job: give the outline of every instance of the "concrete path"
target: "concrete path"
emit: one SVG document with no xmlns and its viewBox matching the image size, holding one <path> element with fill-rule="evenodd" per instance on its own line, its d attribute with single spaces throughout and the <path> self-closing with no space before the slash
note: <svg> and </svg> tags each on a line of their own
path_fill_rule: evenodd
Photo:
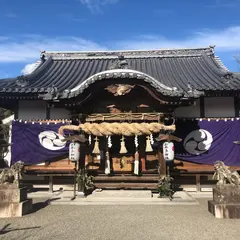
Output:
<svg viewBox="0 0 240 240">
<path fill-rule="evenodd" d="M 47 205 L 40 199 L 34 204 L 35 212 L 21 218 L 9 219 L 0 219 L 0 240 L 66 240 L 70 239 L 91 240 L 183 240 L 235 240 L 239 239 L 240 233 L 240 220 L 226 220 L 216 219 L 207 211 L 207 199 L 197 199 L 200 204 L 193 206 L 174 206 L 148 205 L 102 206 L 69 206 L 71 205 L 59 206 Z"/>
</svg>

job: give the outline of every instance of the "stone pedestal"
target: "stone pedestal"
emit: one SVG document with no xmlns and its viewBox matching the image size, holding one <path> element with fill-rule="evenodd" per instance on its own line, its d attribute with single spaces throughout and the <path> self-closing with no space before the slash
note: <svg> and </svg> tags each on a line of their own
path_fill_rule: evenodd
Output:
<svg viewBox="0 0 240 240">
<path fill-rule="evenodd" d="M 226 185 L 226 186 L 215 188 L 213 190 L 213 199 L 212 201 L 208 201 L 208 210 L 217 218 L 239 219 L 240 219 L 240 186 L 236 186 Z"/>
<path fill-rule="evenodd" d="M 9 184 L 7 185 L 4 184 L 0 185 L 0 218 L 15 217 L 20 217 L 29 212 L 32 210 L 32 199 L 27 199 L 27 188 L 25 187 L 20 187 L 20 188 L 14 184 Z"/>
</svg>

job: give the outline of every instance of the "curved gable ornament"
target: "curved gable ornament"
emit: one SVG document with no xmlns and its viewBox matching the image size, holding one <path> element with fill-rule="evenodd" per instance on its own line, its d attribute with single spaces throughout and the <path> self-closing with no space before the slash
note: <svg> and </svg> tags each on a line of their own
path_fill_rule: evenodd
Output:
<svg viewBox="0 0 240 240">
<path fill-rule="evenodd" d="M 99 80 L 113 78 L 130 78 L 141 79 L 153 86 L 157 91 L 162 93 L 166 95 L 182 96 L 183 92 L 182 91 L 178 91 L 177 88 L 172 88 L 165 85 L 161 83 L 157 80 L 149 75 L 135 70 L 129 69 L 114 69 L 110 70 L 107 70 L 93 75 L 85 80 L 80 84 L 74 88 L 70 90 L 72 96 L 73 95 L 83 92 L 90 84 L 94 83 Z"/>
<path fill-rule="evenodd" d="M 115 96 L 121 96 L 125 95 L 131 91 L 135 86 L 136 85 L 122 84 L 113 84 L 108 86 L 104 89 L 111 93 Z"/>
</svg>

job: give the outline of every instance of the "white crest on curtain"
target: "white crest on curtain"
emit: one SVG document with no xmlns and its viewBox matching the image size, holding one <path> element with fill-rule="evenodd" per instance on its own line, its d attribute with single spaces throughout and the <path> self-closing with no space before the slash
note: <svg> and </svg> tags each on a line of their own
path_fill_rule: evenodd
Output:
<svg viewBox="0 0 240 240">
<path fill-rule="evenodd" d="M 63 142 L 64 137 L 53 131 L 42 131 L 38 136 L 40 144 L 45 148 L 49 150 L 55 151 L 58 150 L 62 149 L 66 146 L 66 142 Z"/>
<path fill-rule="evenodd" d="M 211 133 L 206 130 L 200 129 L 196 130 L 195 130 L 189 133 L 184 140 L 184 142 L 183 144 L 186 151 L 191 154 L 195 155 L 199 155 L 209 150 L 213 141 L 213 138 Z"/>
</svg>

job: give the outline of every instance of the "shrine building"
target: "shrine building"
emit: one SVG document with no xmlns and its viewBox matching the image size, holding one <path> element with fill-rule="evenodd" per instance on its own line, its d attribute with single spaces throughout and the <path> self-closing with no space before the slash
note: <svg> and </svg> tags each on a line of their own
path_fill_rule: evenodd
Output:
<svg viewBox="0 0 240 240">
<path fill-rule="evenodd" d="M 37 174 L 41 172 L 47 173 L 71 174 L 74 164 L 68 158 L 69 143 L 61 140 L 71 132 L 80 133 L 85 136 L 84 148 L 80 148 L 84 166 L 95 177 L 97 186 L 101 188 L 153 188 L 157 181 L 161 159 L 159 159 L 159 142 L 163 141 L 165 136 L 171 136 L 171 140 L 174 144 L 175 158 L 174 162 L 180 171 L 186 169 L 193 174 L 209 170 L 213 171 L 213 165 L 215 161 L 220 160 L 226 164 L 235 168 L 240 167 L 240 148 L 238 142 L 240 138 L 239 104 L 240 88 L 240 74 L 229 71 L 215 54 L 213 46 L 202 48 L 125 51 L 53 52 L 41 51 L 40 57 L 31 73 L 13 78 L 0 80 L 0 107 L 12 110 L 14 120 L 10 123 L 11 127 L 10 140 L 11 144 L 6 159 L 8 166 L 20 160 L 24 162 L 28 171 Z"/>
</svg>

